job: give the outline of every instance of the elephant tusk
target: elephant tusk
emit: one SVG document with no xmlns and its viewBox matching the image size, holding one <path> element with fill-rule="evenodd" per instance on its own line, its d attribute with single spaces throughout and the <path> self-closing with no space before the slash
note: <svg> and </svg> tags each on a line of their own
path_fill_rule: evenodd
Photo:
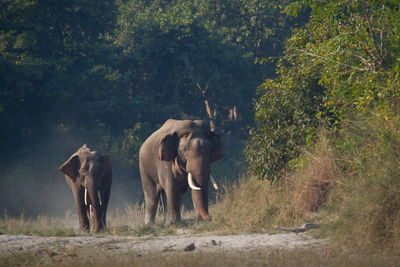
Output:
<svg viewBox="0 0 400 267">
<path fill-rule="evenodd" d="M 86 207 L 87 205 L 87 189 L 85 188 L 84 197 L 84 201 Z"/>
<path fill-rule="evenodd" d="M 100 189 L 98 192 L 98 196 L 100 204 L 101 205 L 102 205 L 101 194 L 100 193 Z"/>
<path fill-rule="evenodd" d="M 218 186 L 215 180 L 211 174 L 210 175 L 210 179 L 213 186 L 215 190 L 218 190 Z"/>
<path fill-rule="evenodd" d="M 201 188 L 197 187 L 194 183 L 191 173 L 188 173 L 188 181 L 189 187 L 193 190 L 201 190 Z"/>
</svg>

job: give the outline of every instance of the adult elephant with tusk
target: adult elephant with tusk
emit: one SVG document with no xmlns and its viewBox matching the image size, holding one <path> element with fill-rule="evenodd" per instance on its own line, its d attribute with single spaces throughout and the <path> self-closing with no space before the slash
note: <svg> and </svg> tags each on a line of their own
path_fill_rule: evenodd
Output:
<svg viewBox="0 0 400 267">
<path fill-rule="evenodd" d="M 192 198 L 196 213 L 198 219 L 209 220 L 208 205 L 208 182 L 211 181 L 215 189 L 217 189 L 217 185 L 210 173 L 210 165 L 223 157 L 223 149 L 219 135 L 211 131 L 205 123 L 199 120 L 182 120 L 184 121 L 170 119 L 164 123 L 164 125 L 150 136 L 142 145 L 139 154 L 139 164 L 146 208 L 145 223 L 154 223 L 157 209 L 161 192 L 164 191 L 167 199 L 167 217 L 169 223 L 174 223 L 180 221 L 181 217 L 180 211 L 181 201 L 184 194 L 189 186 L 191 188 Z"/>
<path fill-rule="evenodd" d="M 106 213 L 110 195 L 112 180 L 112 172 L 110 164 L 110 157 L 107 155 L 102 155 L 96 151 L 92 151 L 85 144 L 76 152 L 59 168 L 65 175 L 66 181 L 72 191 L 78 214 L 80 227 L 82 230 L 89 231 L 91 224 L 93 232 L 96 232 L 106 227 Z M 87 214 L 89 214 L 90 222 L 89 221 Z"/>
</svg>

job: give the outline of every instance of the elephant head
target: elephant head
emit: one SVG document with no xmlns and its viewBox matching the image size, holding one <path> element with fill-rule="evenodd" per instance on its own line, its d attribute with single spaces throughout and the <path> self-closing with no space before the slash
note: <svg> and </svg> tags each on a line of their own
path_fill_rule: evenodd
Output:
<svg viewBox="0 0 400 267">
<path fill-rule="evenodd" d="M 217 190 L 217 185 L 210 172 L 210 165 L 223 157 L 223 149 L 219 135 L 211 131 L 207 125 L 201 121 L 190 121 L 190 123 L 185 122 L 178 124 L 162 137 L 159 146 L 158 154 L 161 161 L 171 161 L 173 165 L 173 172 L 179 173 L 187 179 L 185 182 L 191 189 L 193 203 L 196 210 L 197 216 L 204 220 L 209 219 L 208 208 L 208 183 L 210 180 Z M 176 177 L 180 175 L 175 174 Z"/>
<path fill-rule="evenodd" d="M 102 192 L 103 190 L 102 186 L 105 173 L 110 170 L 110 158 L 108 155 L 104 156 L 96 151 L 91 151 L 85 144 L 64 163 L 59 169 L 71 179 L 73 184 L 77 187 L 85 190 L 79 190 L 79 192 L 85 191 L 80 197 L 80 202 L 84 201 L 84 205 L 89 212 L 92 227 L 92 231 L 95 232 L 105 227 L 105 211 L 108 207 L 103 207 L 104 199 L 106 193 Z M 108 204 L 108 195 L 106 201 Z"/>
</svg>

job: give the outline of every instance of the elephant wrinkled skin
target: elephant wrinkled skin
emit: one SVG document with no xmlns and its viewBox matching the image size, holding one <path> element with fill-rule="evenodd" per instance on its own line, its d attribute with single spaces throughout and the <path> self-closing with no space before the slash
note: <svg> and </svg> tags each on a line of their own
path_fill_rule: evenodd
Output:
<svg viewBox="0 0 400 267">
<path fill-rule="evenodd" d="M 107 155 L 105 156 L 96 151 L 92 151 L 85 144 L 64 163 L 59 169 L 61 171 L 65 174 L 66 181 L 72 191 L 78 214 L 80 227 L 82 230 L 89 231 L 91 223 L 92 232 L 96 232 L 106 227 L 106 213 L 109 200 L 112 181 L 112 172 L 110 164 L 110 157 Z M 88 215 L 89 213 L 90 223 L 89 222 Z"/>
<path fill-rule="evenodd" d="M 139 164 L 146 208 L 145 223 L 154 223 L 161 192 L 165 192 L 167 203 L 167 217 L 169 223 L 174 223 L 180 221 L 181 217 L 180 211 L 181 201 L 184 194 L 189 186 L 192 190 L 192 198 L 196 213 L 198 219 L 209 220 L 208 207 L 208 181 L 211 179 L 216 186 L 210 173 L 210 165 L 223 157 L 223 150 L 219 135 L 211 131 L 205 123 L 199 120 L 192 121 L 187 119 L 182 121 L 170 119 L 164 123 L 164 125 L 150 136 L 142 145 L 139 154 Z"/>
</svg>

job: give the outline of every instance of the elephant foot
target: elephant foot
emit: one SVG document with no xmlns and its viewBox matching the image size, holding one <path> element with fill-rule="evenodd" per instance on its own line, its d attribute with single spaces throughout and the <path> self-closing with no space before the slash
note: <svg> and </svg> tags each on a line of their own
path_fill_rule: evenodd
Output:
<svg viewBox="0 0 400 267">
<path fill-rule="evenodd" d="M 175 215 L 171 216 L 167 216 L 167 224 L 169 225 L 180 224 L 181 220 L 181 216 L 179 215 Z"/>
<path fill-rule="evenodd" d="M 106 229 L 101 227 L 101 228 L 96 229 L 92 229 L 91 233 L 94 234 L 105 232 L 106 232 Z"/>
<path fill-rule="evenodd" d="M 145 217 L 145 225 L 150 225 L 155 224 L 155 215 L 150 215 L 146 214 Z"/>
<path fill-rule="evenodd" d="M 197 215 L 196 218 L 196 222 L 211 222 L 212 220 L 211 216 L 208 215 L 206 218 L 207 219 L 203 219 L 200 215 Z"/>
<path fill-rule="evenodd" d="M 90 226 L 88 225 L 82 225 L 84 226 L 80 226 L 80 228 L 81 230 L 86 232 L 90 232 Z"/>
</svg>

